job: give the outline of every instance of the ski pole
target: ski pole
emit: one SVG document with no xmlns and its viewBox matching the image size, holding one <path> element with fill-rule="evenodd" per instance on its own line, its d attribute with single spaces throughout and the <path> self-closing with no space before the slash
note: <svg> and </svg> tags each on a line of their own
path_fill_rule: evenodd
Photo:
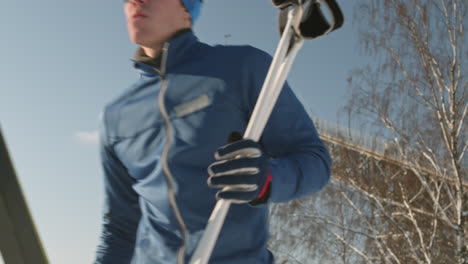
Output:
<svg viewBox="0 0 468 264">
<path fill-rule="evenodd" d="M 264 83 L 252 115 L 243 138 L 258 141 L 261 135 L 271 113 L 274 105 L 280 93 L 290 69 L 293 61 L 297 53 L 303 44 L 303 40 L 301 39 L 294 43 L 289 53 L 288 48 L 291 43 L 294 33 L 291 25 L 297 10 L 293 9 L 289 12 L 288 24 L 287 28 L 282 37 Z M 231 203 L 227 200 L 220 200 L 217 203 L 209 219 L 208 224 L 195 252 L 189 264 L 206 264 L 210 257 L 216 241 L 228 211 Z"/>
</svg>

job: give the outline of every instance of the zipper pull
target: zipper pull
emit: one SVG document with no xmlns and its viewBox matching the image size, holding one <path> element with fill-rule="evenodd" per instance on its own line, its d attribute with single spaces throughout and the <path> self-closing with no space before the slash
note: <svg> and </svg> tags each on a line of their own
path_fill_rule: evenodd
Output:
<svg viewBox="0 0 468 264">
<path fill-rule="evenodd" d="M 166 66 L 168 54 L 169 44 L 170 46 L 169 42 L 166 42 L 163 47 L 162 52 L 161 67 L 161 71 L 160 73 L 162 77 L 165 77 L 166 71 Z"/>
</svg>

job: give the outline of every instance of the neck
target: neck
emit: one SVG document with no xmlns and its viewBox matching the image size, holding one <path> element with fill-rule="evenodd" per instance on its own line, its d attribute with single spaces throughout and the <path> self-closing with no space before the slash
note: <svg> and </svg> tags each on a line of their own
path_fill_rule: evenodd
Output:
<svg viewBox="0 0 468 264">
<path fill-rule="evenodd" d="M 149 46 L 141 46 L 145 54 L 150 57 L 154 58 L 158 57 L 161 52 L 165 42 L 183 33 L 191 30 L 191 27 L 187 27 L 189 28 L 184 28 L 177 31 L 167 37 L 161 39 L 160 41 L 153 45 Z"/>
<path fill-rule="evenodd" d="M 150 57 L 155 58 L 161 53 L 162 48 L 164 44 L 164 42 L 160 43 L 162 44 L 155 45 L 151 47 L 146 47 L 142 46 L 142 48 L 145 54 Z"/>
</svg>

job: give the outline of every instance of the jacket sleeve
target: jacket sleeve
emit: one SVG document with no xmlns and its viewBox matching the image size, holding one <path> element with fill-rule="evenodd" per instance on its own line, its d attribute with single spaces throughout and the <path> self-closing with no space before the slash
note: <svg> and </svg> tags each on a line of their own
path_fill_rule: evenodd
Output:
<svg viewBox="0 0 468 264">
<path fill-rule="evenodd" d="M 282 90 L 260 140 L 264 150 L 272 157 L 270 171 L 272 177 L 269 202 L 286 202 L 303 197 L 314 192 L 321 190 L 329 181 L 331 173 L 331 159 L 328 151 L 319 136 L 310 117 L 287 83 Z M 248 87 L 249 91 L 245 92 L 246 96 L 245 101 L 249 110 L 248 117 L 251 115 L 271 62 L 271 56 L 261 51 L 257 51 L 254 55 L 249 56 L 249 63 L 245 68 L 249 76 L 244 80 L 248 82 L 244 87 Z"/>
<path fill-rule="evenodd" d="M 105 114 L 103 114 L 100 129 L 100 154 L 104 175 L 105 197 L 102 231 L 99 244 L 97 248 L 95 264 L 126 264 L 130 263 L 134 251 L 137 227 L 141 216 L 138 200 L 138 196 L 132 187 L 134 182 L 123 165 L 116 156 L 113 150 L 112 146 L 109 142 L 106 130 Z"/>
</svg>

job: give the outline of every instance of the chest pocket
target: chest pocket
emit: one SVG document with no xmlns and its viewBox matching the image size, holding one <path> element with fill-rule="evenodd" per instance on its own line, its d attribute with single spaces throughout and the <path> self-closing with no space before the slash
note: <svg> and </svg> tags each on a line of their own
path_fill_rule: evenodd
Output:
<svg viewBox="0 0 468 264">
<path fill-rule="evenodd" d="M 189 101 L 178 105 L 174 107 L 174 111 L 176 118 L 180 118 L 185 116 L 203 109 L 211 105 L 212 103 L 212 98 L 207 94 L 203 94 Z"/>
<path fill-rule="evenodd" d="M 172 93 L 168 96 L 168 100 L 174 102 L 176 98 L 180 99 L 172 105 L 170 116 L 176 143 L 183 145 L 184 153 L 177 153 L 183 156 L 186 154 L 187 159 L 199 156 L 204 158 L 204 151 L 209 157 L 213 157 L 213 146 L 219 147 L 220 144 L 225 142 L 229 132 L 236 130 L 243 129 L 243 114 L 240 107 L 236 102 L 240 101 L 236 91 L 228 88 L 227 84 L 221 79 L 207 77 L 199 78 L 190 75 L 190 82 L 181 78 L 172 82 L 173 87 L 179 88 L 179 84 L 185 88 L 178 91 L 175 88 Z M 181 84 L 183 82 L 191 84 L 189 86 Z M 193 147 L 194 153 L 189 152 Z"/>
</svg>

